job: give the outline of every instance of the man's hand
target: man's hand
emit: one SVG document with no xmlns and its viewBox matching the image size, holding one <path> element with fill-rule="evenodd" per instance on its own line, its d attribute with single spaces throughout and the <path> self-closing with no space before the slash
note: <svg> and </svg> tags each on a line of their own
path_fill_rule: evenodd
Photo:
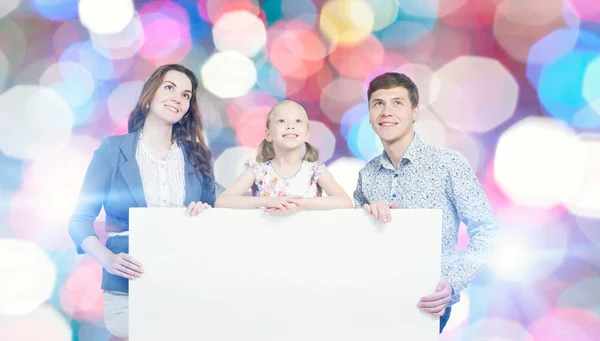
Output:
<svg viewBox="0 0 600 341">
<path fill-rule="evenodd" d="M 418 304 L 418 306 L 422 311 L 427 312 L 435 316 L 442 316 L 444 313 L 446 308 L 451 300 L 452 290 L 452 286 L 446 277 L 442 276 L 436 288 L 436 290 L 433 294 L 421 298 Z"/>
<path fill-rule="evenodd" d="M 378 202 L 370 204 L 364 204 L 363 209 L 377 221 L 380 220 L 385 223 L 391 221 L 391 213 L 390 209 L 394 209 L 398 208 L 398 204 L 394 203 L 389 207 L 386 202 L 382 200 Z"/>
</svg>

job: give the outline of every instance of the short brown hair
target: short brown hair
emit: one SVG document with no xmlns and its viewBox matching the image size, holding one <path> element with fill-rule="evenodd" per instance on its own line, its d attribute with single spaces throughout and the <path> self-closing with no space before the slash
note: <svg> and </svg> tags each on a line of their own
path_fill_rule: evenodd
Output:
<svg viewBox="0 0 600 341">
<path fill-rule="evenodd" d="M 380 75 L 373 79 L 369 84 L 367 95 L 368 95 L 368 101 L 370 102 L 371 97 L 374 92 L 381 89 L 388 89 L 397 87 L 401 87 L 405 88 L 408 92 L 412 107 L 414 108 L 418 107 L 419 99 L 418 89 L 416 85 L 409 77 L 404 74 L 393 72 L 389 72 Z"/>
</svg>

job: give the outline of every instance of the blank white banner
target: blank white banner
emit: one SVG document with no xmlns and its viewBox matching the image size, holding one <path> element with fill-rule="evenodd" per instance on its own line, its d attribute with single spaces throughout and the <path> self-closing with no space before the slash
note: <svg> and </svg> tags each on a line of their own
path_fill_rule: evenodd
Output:
<svg viewBox="0 0 600 341">
<path fill-rule="evenodd" d="M 130 253 L 143 264 L 145 272 L 140 278 L 130 282 L 130 341 L 198 340 L 215 341 L 365 341 L 408 340 L 433 341 L 439 339 L 439 319 L 420 311 L 416 306 L 420 298 L 433 292 L 440 278 L 441 232 L 441 210 L 392 210 L 392 223 L 377 223 L 362 210 L 302 211 L 286 216 L 272 216 L 259 210 L 209 209 L 194 217 L 186 216 L 184 209 L 159 209 L 137 208 L 130 211 Z"/>
</svg>

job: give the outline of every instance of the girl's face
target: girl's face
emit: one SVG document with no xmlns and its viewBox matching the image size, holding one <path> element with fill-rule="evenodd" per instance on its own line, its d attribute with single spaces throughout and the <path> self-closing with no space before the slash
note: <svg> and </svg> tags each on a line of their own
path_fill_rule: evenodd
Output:
<svg viewBox="0 0 600 341">
<path fill-rule="evenodd" d="M 270 118 L 269 126 L 266 132 L 266 137 L 267 141 L 272 142 L 274 147 L 281 149 L 295 149 L 304 145 L 309 140 L 308 123 L 308 118 L 301 106 L 293 102 L 278 103 L 278 107 L 274 109 Z"/>
</svg>

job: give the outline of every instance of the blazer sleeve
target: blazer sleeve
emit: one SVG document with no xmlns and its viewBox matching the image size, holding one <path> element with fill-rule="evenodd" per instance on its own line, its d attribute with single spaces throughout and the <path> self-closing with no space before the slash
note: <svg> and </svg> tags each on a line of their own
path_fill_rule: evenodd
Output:
<svg viewBox="0 0 600 341">
<path fill-rule="evenodd" d="M 100 147 L 94 153 L 85 175 L 83 183 L 75 210 L 69 221 L 69 233 L 76 246 L 77 253 L 80 254 L 86 253 L 81 249 L 81 244 L 83 240 L 90 236 L 98 237 L 94 229 L 93 225 L 104 203 L 108 191 L 111 171 L 110 154 L 110 143 L 108 137 L 102 140 Z"/>
</svg>

